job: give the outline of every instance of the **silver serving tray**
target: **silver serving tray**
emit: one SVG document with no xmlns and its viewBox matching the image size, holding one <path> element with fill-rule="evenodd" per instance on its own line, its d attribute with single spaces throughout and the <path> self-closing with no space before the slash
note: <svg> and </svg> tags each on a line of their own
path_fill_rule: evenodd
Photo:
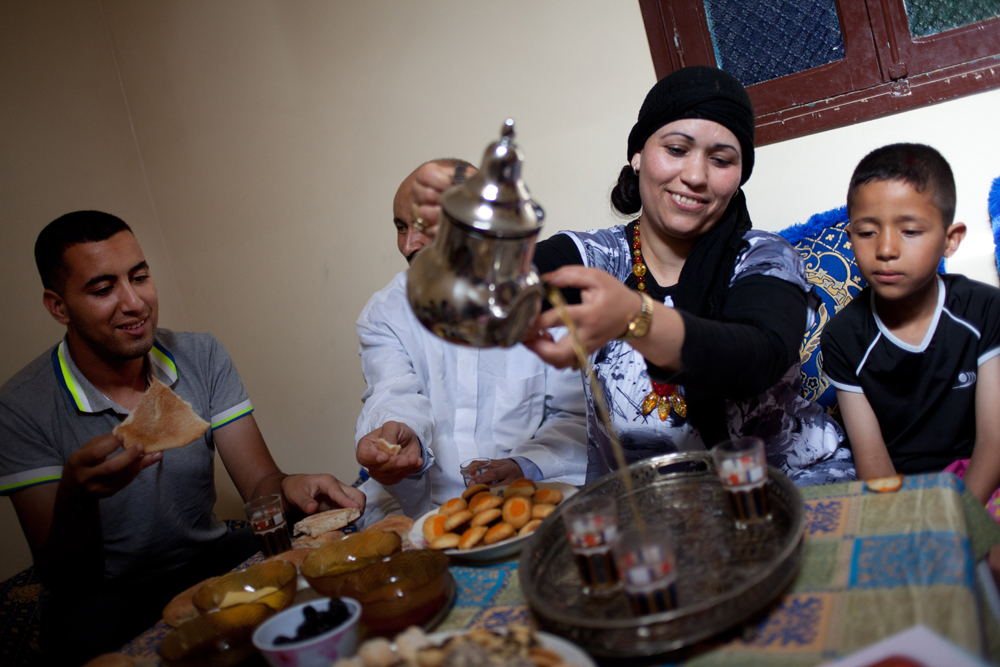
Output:
<svg viewBox="0 0 1000 667">
<path fill-rule="evenodd" d="M 566 637 L 595 656 L 620 658 L 658 655 L 703 640 L 744 621 L 775 599 L 795 577 L 803 558 L 804 506 L 800 494 L 788 478 L 774 467 L 769 467 L 768 491 L 773 520 L 742 530 L 736 529 L 709 452 L 691 452 L 660 456 L 631 465 L 626 471 L 631 476 L 639 511 L 647 525 L 669 526 L 675 539 L 678 578 L 677 587 L 678 608 L 668 612 L 635 617 L 622 591 L 605 598 L 590 598 L 582 594 L 582 582 L 566 537 L 562 517 L 564 503 L 545 520 L 522 551 L 519 563 L 519 577 L 524 596 L 541 629 Z M 623 476 L 616 471 L 587 485 L 576 498 L 613 494 L 618 500 L 619 526 L 625 528 L 634 524 Z"/>
</svg>

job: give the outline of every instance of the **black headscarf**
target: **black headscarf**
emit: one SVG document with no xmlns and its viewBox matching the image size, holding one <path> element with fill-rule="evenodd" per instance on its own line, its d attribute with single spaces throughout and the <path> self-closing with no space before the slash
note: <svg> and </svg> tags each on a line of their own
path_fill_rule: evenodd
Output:
<svg viewBox="0 0 1000 667">
<path fill-rule="evenodd" d="M 678 70 L 659 81 L 646 96 L 628 140 L 628 159 L 643 148 L 647 139 L 665 124 L 684 118 L 700 118 L 716 122 L 733 132 L 740 144 L 742 155 L 742 185 L 751 176 L 754 160 L 754 113 L 751 102 L 743 86 L 732 76 L 716 68 L 693 66 Z M 744 236 L 752 227 L 743 192 L 738 190 L 717 224 L 696 240 L 686 260 L 673 295 L 674 307 L 688 314 L 708 319 L 718 319 L 722 313 L 736 261 L 745 244 Z M 685 396 L 688 407 L 688 419 L 698 429 L 704 443 L 709 447 L 728 438 L 724 397 L 685 386 Z M 683 373 L 673 376 L 649 363 L 650 378 L 658 382 L 683 382 Z"/>
<path fill-rule="evenodd" d="M 754 165 L 754 147 L 755 115 L 750 98 L 742 84 L 733 76 L 719 69 L 705 66 L 690 66 L 678 70 L 666 76 L 653 86 L 647 95 L 640 109 L 637 121 L 629 134 L 627 158 L 630 162 L 635 153 L 641 151 L 648 138 L 667 123 L 686 118 L 698 118 L 716 122 L 733 132 L 740 144 L 742 155 L 741 186 L 749 179 Z"/>
</svg>

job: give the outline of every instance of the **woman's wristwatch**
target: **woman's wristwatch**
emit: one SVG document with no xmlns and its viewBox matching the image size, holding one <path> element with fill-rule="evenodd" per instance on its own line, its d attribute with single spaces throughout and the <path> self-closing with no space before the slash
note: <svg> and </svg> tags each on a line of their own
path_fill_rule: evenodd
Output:
<svg viewBox="0 0 1000 667">
<path fill-rule="evenodd" d="M 640 313 L 628 322 L 625 334 L 617 340 L 628 342 L 638 339 L 644 336 L 648 333 L 652 318 L 654 301 L 646 292 L 640 293 L 642 303 Z"/>
</svg>

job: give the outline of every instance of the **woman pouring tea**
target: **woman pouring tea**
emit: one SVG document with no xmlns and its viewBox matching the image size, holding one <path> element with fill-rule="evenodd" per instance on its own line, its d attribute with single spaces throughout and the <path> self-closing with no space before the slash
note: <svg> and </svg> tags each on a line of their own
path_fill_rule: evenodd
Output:
<svg viewBox="0 0 1000 667">
<path fill-rule="evenodd" d="M 712 67 L 686 67 L 667 76 L 649 90 L 627 142 L 627 162 L 611 195 L 611 204 L 622 216 L 638 216 L 627 224 L 585 232 L 562 232 L 537 244 L 533 261 L 548 283 L 566 293 L 569 315 L 602 387 L 611 419 L 628 463 L 666 453 L 708 448 L 731 437 L 756 436 L 765 441 L 768 460 L 801 486 L 855 480 L 850 451 L 840 445 L 843 433 L 821 407 L 802 398 L 798 351 L 818 301 L 810 291 L 800 256 L 781 236 L 753 229 L 741 187 L 750 176 L 754 165 L 754 111 L 745 89 L 733 76 Z M 608 435 L 598 417 L 588 382 L 588 482 L 617 468 Z M 426 226 L 439 219 L 439 195 L 452 183 L 449 171 L 429 164 L 415 179 L 413 195 Z M 524 344 L 548 362 L 564 368 L 577 360 L 568 336 L 556 342 L 543 333 L 535 333 Z M 562 323 L 558 312 L 552 308 L 540 315 L 531 329 L 540 332 Z"/>
</svg>

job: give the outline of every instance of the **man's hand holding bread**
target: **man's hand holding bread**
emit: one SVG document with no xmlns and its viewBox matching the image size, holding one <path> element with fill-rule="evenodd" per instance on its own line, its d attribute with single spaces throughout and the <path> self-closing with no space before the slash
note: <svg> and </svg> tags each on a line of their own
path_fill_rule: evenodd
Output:
<svg viewBox="0 0 1000 667">
<path fill-rule="evenodd" d="M 64 487 L 63 492 L 74 496 L 81 495 L 95 500 L 111 496 L 129 484 L 145 468 L 162 459 L 162 453 L 145 454 L 142 444 L 134 445 L 115 455 L 115 451 L 124 445 L 120 436 L 109 434 L 92 439 L 70 456 L 64 466 L 60 484 Z"/>
<path fill-rule="evenodd" d="M 366 468 L 372 478 L 384 485 L 394 485 L 407 477 L 420 471 L 423 465 L 420 442 L 413 430 L 404 423 L 390 421 L 366 435 L 358 442 L 357 453 L 357 461 Z M 393 453 L 395 446 L 399 447 L 398 452 Z"/>
</svg>

